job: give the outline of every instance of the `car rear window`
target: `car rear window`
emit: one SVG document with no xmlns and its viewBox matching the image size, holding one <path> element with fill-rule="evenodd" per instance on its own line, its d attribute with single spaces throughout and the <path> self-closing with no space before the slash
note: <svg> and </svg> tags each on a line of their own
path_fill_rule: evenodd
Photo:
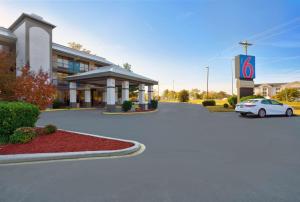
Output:
<svg viewBox="0 0 300 202">
<path fill-rule="evenodd" d="M 245 103 L 255 103 L 259 101 L 257 100 L 249 100 L 245 101 Z"/>
</svg>

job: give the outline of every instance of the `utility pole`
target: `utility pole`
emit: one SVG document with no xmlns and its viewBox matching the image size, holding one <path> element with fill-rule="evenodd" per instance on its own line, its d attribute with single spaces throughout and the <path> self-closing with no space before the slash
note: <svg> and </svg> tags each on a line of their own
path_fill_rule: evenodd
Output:
<svg viewBox="0 0 300 202">
<path fill-rule="evenodd" d="M 246 56 L 247 54 L 248 47 L 254 45 L 250 43 L 246 40 L 244 41 L 239 42 L 239 44 L 243 46 Z"/>
<path fill-rule="evenodd" d="M 207 95 L 206 99 L 208 99 L 208 88 L 209 74 L 209 66 L 208 66 L 204 68 L 208 69 L 207 70 Z"/>
<path fill-rule="evenodd" d="M 234 81 L 234 57 L 231 61 L 231 71 L 232 81 L 231 85 L 232 83 L 232 97 L 233 95 L 233 87 L 234 83 L 233 85 Z"/>
</svg>

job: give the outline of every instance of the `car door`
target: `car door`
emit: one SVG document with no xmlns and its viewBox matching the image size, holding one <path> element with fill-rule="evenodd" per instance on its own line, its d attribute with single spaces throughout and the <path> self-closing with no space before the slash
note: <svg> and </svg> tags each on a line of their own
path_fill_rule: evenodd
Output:
<svg viewBox="0 0 300 202">
<path fill-rule="evenodd" d="M 260 106 L 266 110 L 266 114 L 268 115 L 272 115 L 274 112 L 272 108 L 271 101 L 266 99 L 264 100 L 262 100 L 261 103 L 262 106 Z"/>
<path fill-rule="evenodd" d="M 278 115 L 285 114 L 285 109 L 283 105 L 277 101 L 275 100 L 270 100 L 271 104 L 271 107 L 274 115 Z"/>
</svg>

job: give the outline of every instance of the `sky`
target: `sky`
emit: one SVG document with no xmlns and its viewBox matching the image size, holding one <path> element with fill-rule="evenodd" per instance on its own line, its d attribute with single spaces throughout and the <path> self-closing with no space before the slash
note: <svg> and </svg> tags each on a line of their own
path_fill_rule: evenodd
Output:
<svg viewBox="0 0 300 202">
<path fill-rule="evenodd" d="M 65 45 L 73 41 L 77 42 L 94 53 L 120 65 L 127 62 L 132 65 L 133 71 L 159 81 L 159 88 L 161 93 L 164 89 L 173 89 L 173 80 L 175 90 L 198 88 L 206 91 L 206 66 L 209 66 L 209 90 L 231 92 L 232 72 L 232 59 L 236 55 L 244 53 L 238 42 L 246 39 L 255 44 L 248 49 L 248 55 L 256 55 L 256 76 L 255 83 L 300 81 L 300 1 L 292 0 L 253 0 L 249 1 L 237 0 L 200 0 L 196 1 L 156 0 L 84 1 L 76 0 L 57 1 L 36 1 L 30 0 L 26 1 L 0 0 L 0 26 L 8 28 L 22 13 L 35 13 L 56 26 L 53 32 L 53 41 Z"/>
</svg>

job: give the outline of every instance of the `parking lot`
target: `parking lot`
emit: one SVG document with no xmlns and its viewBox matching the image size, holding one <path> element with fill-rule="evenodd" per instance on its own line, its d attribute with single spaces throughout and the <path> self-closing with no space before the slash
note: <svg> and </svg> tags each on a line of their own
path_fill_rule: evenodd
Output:
<svg viewBox="0 0 300 202">
<path fill-rule="evenodd" d="M 159 105 L 159 111 L 155 113 L 139 115 L 102 115 L 100 110 L 89 110 L 46 112 L 41 115 L 38 125 L 42 125 L 50 123 L 57 125 L 59 128 L 139 141 L 147 146 L 145 152 L 135 157 L 91 160 L 72 161 L 4 166 L 0 166 L 0 201 L 120 201 L 176 201 L 180 202 L 189 201 L 300 201 L 300 117 L 273 117 L 261 119 L 253 117 L 244 118 L 235 113 L 211 113 L 199 105 L 168 103 Z"/>
</svg>

